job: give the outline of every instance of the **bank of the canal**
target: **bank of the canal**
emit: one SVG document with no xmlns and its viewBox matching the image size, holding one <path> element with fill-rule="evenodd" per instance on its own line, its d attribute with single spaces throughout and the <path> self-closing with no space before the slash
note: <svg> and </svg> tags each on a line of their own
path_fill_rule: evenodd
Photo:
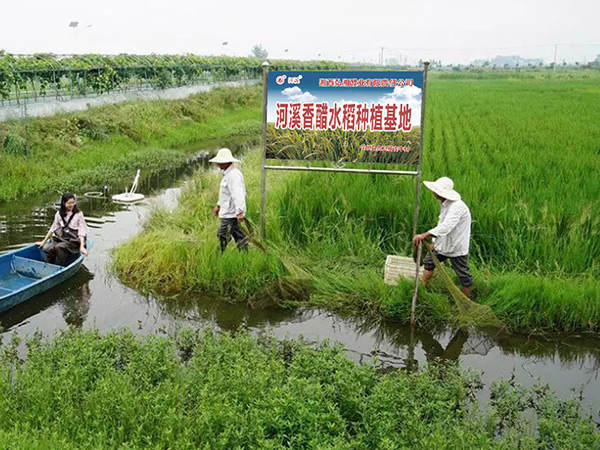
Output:
<svg viewBox="0 0 600 450">
<path fill-rule="evenodd" d="M 582 390 L 585 410 L 595 411 L 600 400 L 600 343 L 597 339 L 554 335 L 535 337 L 521 334 L 499 335 L 460 331 L 445 327 L 412 329 L 397 322 L 362 315 L 335 313 L 324 309 L 309 307 L 289 309 L 279 308 L 253 309 L 245 303 L 234 303 L 212 296 L 193 295 L 174 297 L 145 296 L 124 285 L 108 271 L 113 249 L 139 234 L 152 211 L 159 206 L 172 213 L 178 205 L 181 186 L 193 170 L 203 164 L 202 156 L 214 150 L 216 146 L 198 154 L 195 164 L 182 167 L 172 167 L 142 181 L 141 191 L 147 195 L 147 201 L 138 205 L 126 207 L 102 200 L 81 198 L 81 207 L 88 218 L 95 247 L 82 269 L 71 279 L 58 287 L 0 315 L 4 342 L 9 342 L 11 335 L 31 336 L 40 331 L 47 335 L 71 327 L 112 331 L 123 327 L 141 334 L 169 333 L 185 327 L 231 332 L 245 330 L 257 336 L 268 334 L 280 339 L 303 336 L 310 343 L 328 339 L 343 344 L 348 356 L 358 362 L 371 362 L 381 369 L 413 368 L 438 358 L 459 361 L 462 366 L 482 371 L 485 387 L 483 398 L 494 380 L 514 376 L 517 382 L 532 387 L 540 381 L 547 383 L 562 397 L 568 397 L 573 390 Z M 49 227 L 55 210 L 53 205 L 57 198 L 54 194 L 26 198 L 17 203 L 0 206 L 0 241 L 2 249 L 37 240 Z M 229 144 L 236 153 L 244 152 L 244 145 Z M 114 189 L 122 188 L 116 183 Z"/>
<path fill-rule="evenodd" d="M 0 204 L 37 193 L 90 189 L 110 179 L 119 179 L 141 168 L 147 172 L 156 172 L 169 165 L 180 166 L 188 158 L 198 142 L 233 139 L 256 138 L 260 133 L 260 88 L 256 86 L 216 87 L 211 91 L 176 100 L 135 101 L 46 117 L 8 121 L 0 124 Z"/>
<path fill-rule="evenodd" d="M 249 253 L 230 251 L 220 254 L 213 230 L 214 219 L 210 212 L 218 197 L 219 174 L 203 171 L 197 173 L 187 187 L 176 210 L 168 214 L 158 211 L 150 217 L 145 231 L 116 250 L 113 267 L 121 279 L 138 290 L 170 295 L 186 292 L 217 294 L 233 301 L 254 304 L 277 303 L 315 306 L 362 315 L 369 314 L 407 323 L 410 317 L 413 282 L 407 279 L 392 287 L 385 284 L 382 276 L 386 256 L 390 254 L 407 254 L 411 245 L 412 215 L 410 200 L 403 193 L 410 192 L 404 180 L 365 176 L 350 179 L 348 174 L 331 174 L 269 173 L 267 197 L 267 253 L 252 247 Z M 509 329 L 530 333 L 556 332 L 595 335 L 600 331 L 600 283 L 589 277 L 554 276 L 520 271 L 507 272 L 489 265 L 485 261 L 475 260 L 470 265 L 475 277 L 473 294 L 477 302 L 488 305 Z M 459 311 L 449 299 L 447 289 L 439 278 L 434 278 L 431 290 L 420 289 L 415 322 L 424 327 L 456 322 Z M 260 216 L 261 164 L 260 150 L 254 149 L 247 153 L 241 166 L 247 185 L 247 216 L 257 222 Z M 302 280 L 303 276 L 312 282 L 310 296 Z"/>
</svg>

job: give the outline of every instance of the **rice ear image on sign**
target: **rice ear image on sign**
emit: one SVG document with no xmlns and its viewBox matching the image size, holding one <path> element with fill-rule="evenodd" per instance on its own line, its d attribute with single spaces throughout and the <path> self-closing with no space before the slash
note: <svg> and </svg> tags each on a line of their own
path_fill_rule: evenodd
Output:
<svg viewBox="0 0 600 450">
<path fill-rule="evenodd" d="M 266 153 L 268 159 L 327 161 L 338 163 L 371 163 L 416 165 L 418 161 L 420 141 L 420 127 L 415 127 L 409 133 L 400 132 L 388 133 L 382 132 L 356 131 L 345 131 L 341 129 L 319 131 L 315 130 L 289 129 L 276 129 L 274 124 L 267 124 Z"/>
</svg>

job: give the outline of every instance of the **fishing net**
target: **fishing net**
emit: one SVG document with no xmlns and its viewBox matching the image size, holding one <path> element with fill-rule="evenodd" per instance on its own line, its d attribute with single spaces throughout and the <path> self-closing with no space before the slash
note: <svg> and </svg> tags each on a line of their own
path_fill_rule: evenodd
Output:
<svg viewBox="0 0 600 450">
<path fill-rule="evenodd" d="M 281 263 L 289 275 L 281 277 L 274 281 L 265 285 L 260 291 L 253 295 L 249 302 L 252 307 L 266 307 L 275 304 L 279 304 L 283 301 L 305 301 L 309 299 L 313 289 L 313 280 L 310 274 L 289 259 L 274 252 L 263 242 L 256 236 L 255 227 L 250 219 L 246 218 L 241 223 L 242 229 L 245 233 L 248 241 L 265 253 L 275 256 Z"/>
<path fill-rule="evenodd" d="M 433 252 L 429 251 L 429 253 L 432 257 L 436 269 L 444 286 L 456 303 L 458 314 L 458 322 L 461 326 L 476 325 L 481 327 L 504 328 L 504 324 L 499 319 L 488 305 L 483 305 L 469 299 L 455 284 L 452 280 L 442 264 Z M 418 261 L 422 265 L 423 261 Z"/>
<path fill-rule="evenodd" d="M 490 335 L 471 331 L 468 335 L 467 339 L 463 346 L 461 354 L 464 355 L 475 355 L 486 356 L 491 349 L 497 346 L 497 344 Z"/>
</svg>

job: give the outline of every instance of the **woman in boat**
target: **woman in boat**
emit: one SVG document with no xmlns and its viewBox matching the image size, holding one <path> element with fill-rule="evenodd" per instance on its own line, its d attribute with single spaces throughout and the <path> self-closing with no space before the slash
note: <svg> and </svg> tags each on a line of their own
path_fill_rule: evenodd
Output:
<svg viewBox="0 0 600 450">
<path fill-rule="evenodd" d="M 88 229 L 82 212 L 78 209 L 74 194 L 68 192 L 62 195 L 60 209 L 56 214 L 53 222 L 47 234 L 43 240 L 37 243 L 38 247 L 42 248 L 48 239 L 52 238 L 52 245 L 47 249 L 45 249 L 48 263 L 64 266 L 68 265 L 72 260 L 80 254 L 87 255 L 88 253 L 85 246 Z"/>
</svg>

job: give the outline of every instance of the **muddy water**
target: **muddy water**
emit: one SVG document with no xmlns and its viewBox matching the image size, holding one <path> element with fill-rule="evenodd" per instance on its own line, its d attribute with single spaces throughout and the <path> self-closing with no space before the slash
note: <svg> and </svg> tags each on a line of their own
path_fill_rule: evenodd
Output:
<svg viewBox="0 0 600 450">
<path fill-rule="evenodd" d="M 80 198 L 80 206 L 88 219 L 95 246 L 81 270 L 67 282 L 0 315 L 4 338 L 11 334 L 32 335 L 37 329 L 47 334 L 70 326 L 108 330 L 125 327 L 141 333 L 168 332 L 183 326 L 206 327 L 227 331 L 244 329 L 256 334 L 267 332 L 280 338 L 303 336 L 311 342 L 327 339 L 339 342 L 345 346 L 350 357 L 361 362 L 374 362 L 383 369 L 412 367 L 436 358 L 460 360 L 463 365 L 483 371 L 483 380 L 488 386 L 493 380 L 514 375 L 520 383 L 530 386 L 540 380 L 548 384 L 563 397 L 570 395 L 571 391 L 582 389 L 586 408 L 590 408 L 597 418 L 600 405 L 600 339 L 555 336 L 542 338 L 522 335 L 497 336 L 446 329 L 435 331 L 409 328 L 390 322 L 335 314 L 319 309 L 297 310 L 268 309 L 256 310 L 208 297 L 176 298 L 165 299 L 143 296 L 123 285 L 107 271 L 111 249 L 138 233 L 146 217 L 156 204 L 174 209 L 185 176 L 205 164 L 207 151 L 200 153 L 184 167 L 167 170 L 142 182 L 140 191 L 147 196 L 147 200 L 135 206 L 117 205 L 108 200 Z M 46 232 L 54 215 L 55 196 L 40 196 L 0 206 L 0 251 L 40 239 Z M 124 183 L 112 188 L 113 193 L 126 187 Z"/>
</svg>

